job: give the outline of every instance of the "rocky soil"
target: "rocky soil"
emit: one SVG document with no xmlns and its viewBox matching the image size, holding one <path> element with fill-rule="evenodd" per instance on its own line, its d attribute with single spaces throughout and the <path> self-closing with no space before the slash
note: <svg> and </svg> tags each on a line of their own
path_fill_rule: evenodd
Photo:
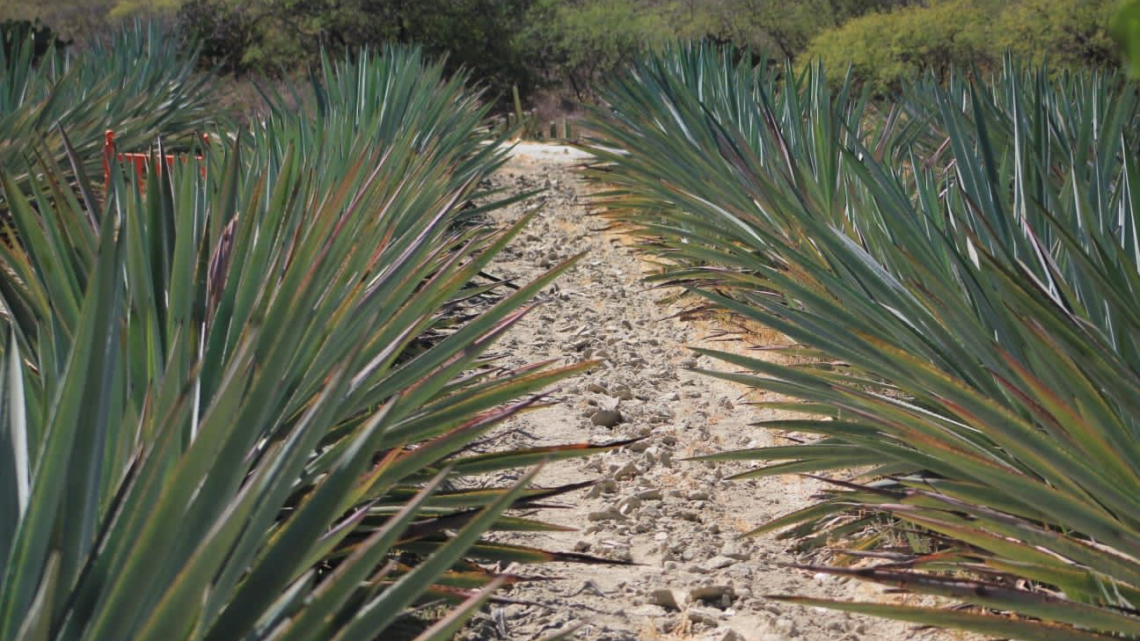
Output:
<svg viewBox="0 0 1140 641">
<path fill-rule="evenodd" d="M 544 294 L 548 302 L 531 314 L 503 345 L 514 365 L 554 358 L 569 363 L 591 358 L 604 361 L 599 369 L 563 385 L 553 407 L 519 417 L 504 427 L 502 437 L 512 447 L 647 437 L 633 445 L 589 459 L 551 464 L 538 481 L 549 486 L 601 478 L 599 485 L 557 499 L 563 509 L 544 510 L 532 517 L 577 529 L 568 533 L 513 535 L 506 540 L 561 551 L 574 551 L 630 563 L 626 565 L 553 564 L 509 570 L 550 579 L 516 586 L 465 630 L 466 639 L 534 640 L 560 638 L 591 640 L 678 639 L 773 641 L 779 640 L 940 639 L 950 636 L 901 624 L 824 610 L 783 605 L 763 598 L 769 594 L 801 594 L 836 598 L 887 599 L 875 587 L 789 569 L 786 564 L 803 561 L 788 553 L 788 543 L 771 537 L 740 539 L 740 533 L 807 504 L 819 484 L 798 477 L 727 482 L 724 478 L 745 469 L 745 464 L 708 464 L 683 460 L 704 453 L 774 444 L 783 438 L 748 424 L 777 416 L 746 404 L 745 388 L 689 372 L 689 367 L 726 368 L 723 364 L 693 357 L 687 346 L 728 347 L 708 325 L 674 319 L 680 307 L 661 304 L 666 292 L 647 288 L 640 280 L 645 267 L 620 236 L 598 231 L 605 222 L 591 215 L 583 182 L 575 171 L 585 159 L 573 149 L 524 144 L 496 180 L 510 192 L 546 188 L 541 196 L 496 214 L 506 224 L 536 205 L 542 213 L 490 272 L 523 282 L 574 254 L 588 252 L 581 263 Z"/>
</svg>

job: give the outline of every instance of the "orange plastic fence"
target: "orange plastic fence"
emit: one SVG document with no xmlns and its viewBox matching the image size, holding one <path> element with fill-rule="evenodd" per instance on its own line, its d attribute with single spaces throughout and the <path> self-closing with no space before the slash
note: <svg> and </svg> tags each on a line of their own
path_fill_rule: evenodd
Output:
<svg viewBox="0 0 1140 641">
<path fill-rule="evenodd" d="M 151 159 L 151 154 L 147 153 L 121 152 L 115 152 L 114 135 L 113 130 L 106 130 L 103 154 L 104 184 L 106 189 L 110 189 L 111 171 L 111 163 L 113 159 L 121 163 L 130 163 L 134 167 L 140 188 L 146 176 L 146 172 Z M 176 158 L 180 158 L 184 164 L 187 160 L 186 155 L 165 154 L 164 159 L 167 166 L 172 168 Z M 195 159 L 199 164 L 200 173 L 205 177 L 207 165 L 202 155 L 196 155 Z M 209 141 L 208 136 L 203 135 L 203 142 L 208 145 Z"/>
</svg>

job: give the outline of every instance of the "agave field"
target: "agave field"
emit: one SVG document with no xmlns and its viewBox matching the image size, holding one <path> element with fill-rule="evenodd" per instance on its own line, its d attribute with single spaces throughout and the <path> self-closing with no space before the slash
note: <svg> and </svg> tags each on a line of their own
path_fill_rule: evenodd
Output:
<svg viewBox="0 0 1140 641">
<path fill-rule="evenodd" d="M 194 74 L 195 58 L 180 54 L 177 42 L 163 34 L 157 26 L 140 23 L 97 42 L 83 56 L 74 56 L 69 49 L 50 47 L 37 58 L 33 35 L 15 27 L 2 35 L 15 46 L 0 51 L 0 67 L 5 71 L 0 81 L 0 167 L 12 180 L 27 182 L 31 174 L 40 173 L 40 161 L 68 166 L 64 138 L 73 147 L 86 175 L 99 176 L 105 131 L 112 128 L 123 148 L 144 150 L 160 136 L 169 146 L 185 145 L 194 132 L 212 129 L 221 116 L 210 110 L 212 80 L 208 75 Z"/>
<path fill-rule="evenodd" d="M 630 446 L 618 439 L 528 448 L 496 446 L 495 427 L 548 403 L 551 385 L 595 367 L 593 361 L 508 366 L 490 350 L 535 308 L 538 295 L 577 262 L 562 261 L 529 282 L 507 283 L 487 271 L 534 217 L 499 226 L 487 215 L 519 201 L 488 186 L 509 157 L 507 141 L 466 76 L 450 77 L 413 47 L 325 57 L 308 81 L 265 94 L 265 115 L 244 126 L 218 111 L 213 79 L 159 29 L 140 24 L 76 55 L 16 35 L 0 53 L 0 323 L 0 641 L 449 639 L 503 586 L 535 578 L 501 570 L 514 563 L 573 562 L 585 569 L 604 559 L 507 543 L 500 534 L 559 530 L 530 515 L 544 500 L 588 486 L 591 479 L 550 487 L 533 483 L 542 464 Z M 590 123 L 597 208 L 638 239 L 659 286 L 679 287 L 726 316 L 772 328 L 793 342 L 784 359 L 700 349 L 727 366 L 702 373 L 780 396 L 779 408 L 803 417 L 763 425 L 817 436 L 807 443 L 724 451 L 700 462 L 760 462 L 741 479 L 798 473 L 823 479 L 830 488 L 817 502 L 758 527 L 834 562 L 804 569 L 854 578 L 937 599 L 861 602 L 778 595 L 769 598 L 1011 638 L 1056 641 L 1140 638 L 1140 168 L 1140 96 L 1112 73 L 1061 74 L 1008 61 L 1000 73 L 917 81 L 886 101 L 820 69 L 743 63 L 733 50 L 691 45 L 651 56 L 607 84 Z M 150 153 L 149 172 L 114 161 L 101 181 L 107 130 L 120 151 Z"/>
<path fill-rule="evenodd" d="M 61 54 L 32 63 L 28 46 L 6 59 L 0 157 L 5 240 L 0 247 L 0 289 L 5 327 L 0 395 L 0 639 L 446 639 L 497 586 L 517 578 L 489 572 L 479 561 L 534 562 L 556 558 L 540 550 L 489 543 L 483 533 L 494 530 L 543 530 L 544 524 L 502 513 L 566 490 L 518 484 L 464 491 L 463 478 L 596 451 L 586 446 L 475 455 L 469 448 L 502 420 L 544 402 L 545 387 L 589 366 L 502 368 L 485 354 L 530 309 L 533 297 L 568 265 L 510 291 L 479 274 L 527 222 L 503 230 L 486 225 L 471 202 L 496 202 L 479 185 L 505 158 L 501 140 L 491 134 L 478 95 L 409 48 L 328 61 L 310 85 L 270 99 L 270 116 L 243 129 L 210 114 L 208 86 L 156 31 L 139 28 L 73 62 Z M 100 180 L 103 132 L 112 127 L 122 149 L 200 153 L 206 170 L 181 162 L 139 180 L 130 168 L 114 166 L 106 191 Z M 209 146 L 189 146 L 204 132 Z"/>
<path fill-rule="evenodd" d="M 1059 74 L 1010 62 L 994 78 L 962 74 L 944 83 L 916 81 L 894 101 L 875 101 L 824 70 L 735 63 L 733 52 L 690 46 L 647 59 L 606 89 L 607 106 L 594 112 L 599 178 L 610 187 L 598 197 L 608 216 L 627 225 L 661 268 L 657 282 L 683 286 L 719 309 L 778 330 L 794 342 L 792 363 L 707 351 L 735 369 L 711 374 L 794 399 L 803 419 L 766 425 L 819 435 L 806 444 L 725 452 L 712 459 L 763 461 L 754 475 L 821 474 L 848 467 L 864 470 L 856 482 L 836 482 L 821 501 L 759 528 L 835 549 L 836 565 L 813 569 L 959 602 L 963 607 L 826 601 L 786 595 L 775 598 L 1018 639 L 1080 640 L 1140 638 L 1140 350 L 1140 242 L 1138 238 L 1137 97 L 1134 87 L 1110 73 Z"/>
</svg>

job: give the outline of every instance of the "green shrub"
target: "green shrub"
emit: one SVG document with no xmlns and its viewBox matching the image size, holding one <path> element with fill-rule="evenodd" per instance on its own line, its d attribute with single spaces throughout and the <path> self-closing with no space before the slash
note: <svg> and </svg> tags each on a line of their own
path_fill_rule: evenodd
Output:
<svg viewBox="0 0 1140 641">
<path fill-rule="evenodd" d="M 821 61 L 826 69 L 842 70 L 850 66 L 857 78 L 870 84 L 876 92 L 882 93 L 898 89 L 904 81 L 918 79 L 923 73 L 932 72 L 944 79 L 951 67 L 967 68 L 973 64 L 987 66 L 993 62 L 988 42 L 993 24 L 998 14 L 996 0 L 939 0 L 927 6 L 918 5 L 886 13 L 865 15 L 814 38 L 807 49 L 806 56 Z"/>
<path fill-rule="evenodd" d="M 951 67 L 966 69 L 977 65 L 982 71 L 996 69 L 1005 53 L 1010 52 L 1025 60 L 1048 60 L 1054 69 L 1113 67 L 1117 60 L 1106 27 L 1115 0 L 938 0 L 928 5 L 917 5 L 888 12 L 862 16 L 813 38 L 805 55 L 820 60 L 827 69 L 841 70 L 851 66 L 857 78 L 870 84 L 876 92 L 882 93 L 899 89 L 904 82 L 918 79 L 924 72 L 932 72 L 944 80 Z"/>
<path fill-rule="evenodd" d="M 1004 10 L 996 24 L 992 52 L 999 53 L 1004 49 L 1025 60 L 1047 61 L 1052 68 L 1111 68 L 1119 62 L 1119 56 L 1108 34 L 1108 24 L 1117 0 L 1020 0 Z"/>
<path fill-rule="evenodd" d="M 541 0 L 533 6 L 528 20 L 529 28 L 523 34 L 522 41 L 542 44 L 541 55 L 550 67 L 548 74 L 553 81 L 569 83 L 579 98 L 593 97 L 593 84 L 605 74 L 612 73 L 644 53 L 661 45 L 671 37 L 671 28 L 662 15 L 634 0 L 581 0 L 573 2 L 554 0 Z"/>
<path fill-rule="evenodd" d="M 1135 80 L 1140 78 L 1140 3 L 1136 0 L 1122 0 L 1110 20 L 1110 35 L 1123 54 L 1128 64 L 1129 75 Z"/>
<path fill-rule="evenodd" d="M 703 3 L 707 12 L 713 14 L 716 28 L 706 33 L 719 40 L 759 49 L 774 57 L 796 57 L 803 53 L 812 39 L 820 33 L 840 26 L 853 18 L 874 12 L 885 11 L 910 3 L 906 0 L 725 0 L 717 3 Z"/>
<path fill-rule="evenodd" d="M 289 73 L 304 67 L 318 65 L 322 50 L 341 51 L 392 43 L 417 44 L 428 53 L 444 60 L 450 73 L 464 69 L 489 88 L 492 96 L 508 95 L 513 84 L 527 91 L 535 86 L 543 60 L 529 58 L 531 50 L 518 38 L 533 0 L 426 0 L 408 3 L 368 0 L 287 2 L 283 0 L 257 0 L 248 3 L 231 0 L 192 0 L 179 3 L 178 21 L 183 31 L 203 46 L 206 62 L 219 63 L 234 73 Z"/>
<path fill-rule="evenodd" d="M 114 26 L 109 18 L 116 0 L 44 0 L 37 2 L 28 2 L 24 0 L 0 0 L 0 15 L 7 19 L 19 21 L 39 21 L 67 39 L 73 39 L 81 45 L 92 40 L 97 40 L 99 35 Z"/>
</svg>

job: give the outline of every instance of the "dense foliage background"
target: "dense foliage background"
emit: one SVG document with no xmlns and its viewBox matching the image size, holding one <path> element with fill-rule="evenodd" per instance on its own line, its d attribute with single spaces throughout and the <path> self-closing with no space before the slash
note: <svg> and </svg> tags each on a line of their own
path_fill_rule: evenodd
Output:
<svg viewBox="0 0 1140 641">
<path fill-rule="evenodd" d="M 953 65 L 974 65 L 993 69 L 1006 49 L 1031 61 L 1048 57 L 1053 69 L 1111 65 L 1117 61 L 1105 30 L 1114 0 L 88 0 L 48 0 L 35 4 L 14 0 L 0 0 L 0 17 L 42 20 L 83 43 L 109 22 L 142 15 L 163 18 L 190 42 L 202 46 L 202 63 L 240 76 L 251 73 L 288 74 L 314 62 L 322 48 L 343 48 L 392 42 L 413 42 L 423 45 L 428 53 L 447 56 L 449 69 L 467 68 L 495 94 L 508 97 L 516 85 L 528 101 L 544 93 L 573 98 L 592 98 L 592 81 L 671 41 L 702 39 L 748 47 L 773 59 L 823 59 L 828 69 L 839 70 L 852 65 L 858 81 L 869 82 L 881 93 L 897 88 L 902 80 L 929 70 L 941 73 Z"/>
</svg>

